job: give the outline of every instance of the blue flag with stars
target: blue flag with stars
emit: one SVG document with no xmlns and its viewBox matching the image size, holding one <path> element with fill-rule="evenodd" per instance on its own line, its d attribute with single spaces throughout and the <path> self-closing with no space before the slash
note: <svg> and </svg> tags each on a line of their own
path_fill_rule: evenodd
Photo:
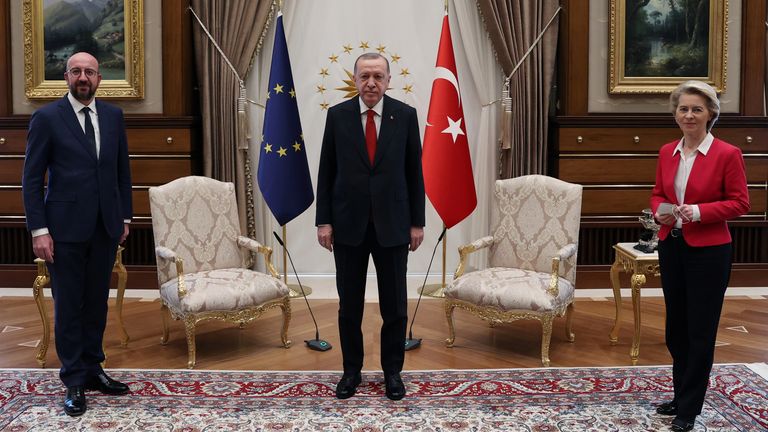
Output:
<svg viewBox="0 0 768 432">
<path fill-rule="evenodd" d="M 310 206 L 314 199 L 314 195 L 305 148 L 284 29 L 282 13 L 278 13 L 270 73 L 258 170 L 258 184 L 267 204 L 280 225 L 284 225 L 299 215 Z"/>
</svg>

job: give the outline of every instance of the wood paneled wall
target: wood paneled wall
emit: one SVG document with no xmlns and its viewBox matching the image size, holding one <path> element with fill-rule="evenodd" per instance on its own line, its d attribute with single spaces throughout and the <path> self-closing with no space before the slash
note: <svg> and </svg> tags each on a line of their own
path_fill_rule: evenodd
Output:
<svg viewBox="0 0 768 432">
<path fill-rule="evenodd" d="M 585 185 L 579 253 L 579 286 L 607 286 L 608 269 L 613 260 L 611 246 L 617 242 L 637 240 L 641 229 L 637 218 L 641 209 L 648 207 L 650 192 L 655 180 L 656 157 L 660 146 L 677 138 L 681 133 L 668 114 L 596 114 L 588 112 L 589 85 L 608 85 L 589 81 L 589 67 L 608 67 L 608 64 L 589 64 L 589 2 L 578 0 L 563 0 L 564 11 L 560 25 L 558 68 L 558 111 L 551 124 L 550 144 L 552 165 L 548 174 Z M 741 46 L 729 45 L 729 50 L 741 51 L 741 72 L 740 113 L 722 114 L 714 132 L 717 136 L 741 148 L 744 153 L 752 208 L 749 214 L 730 223 L 734 244 L 734 269 L 731 286 L 765 285 L 768 278 L 768 127 L 764 101 L 766 0 L 744 0 L 742 4 Z"/>
</svg>

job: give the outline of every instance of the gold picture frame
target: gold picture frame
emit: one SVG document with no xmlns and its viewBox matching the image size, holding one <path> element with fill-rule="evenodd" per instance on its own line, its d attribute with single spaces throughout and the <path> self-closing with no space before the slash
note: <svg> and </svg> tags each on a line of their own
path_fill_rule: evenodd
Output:
<svg viewBox="0 0 768 432">
<path fill-rule="evenodd" d="M 717 92 L 724 92 L 726 87 L 727 65 L 728 0 L 704 0 L 684 2 L 656 1 L 645 4 L 631 0 L 610 0 L 609 94 L 660 94 L 669 93 L 681 82 L 692 79 L 701 80 L 713 86 Z"/>
<path fill-rule="evenodd" d="M 144 99 L 144 31 L 143 0 L 117 0 L 117 9 L 113 2 L 105 2 L 103 8 L 95 12 L 91 9 L 78 8 L 76 2 L 73 11 L 73 3 L 60 0 L 22 0 L 24 52 L 25 94 L 28 99 L 53 99 L 63 96 L 68 90 L 64 76 L 66 58 L 74 51 L 83 50 L 91 52 L 100 62 L 100 72 L 103 78 L 97 92 L 96 97 L 118 99 Z M 49 25 L 46 29 L 45 8 L 60 8 L 48 10 L 49 15 L 59 11 L 77 24 L 71 27 Z M 98 28 L 84 31 L 82 23 L 86 18 L 92 23 L 96 21 L 98 15 Z M 67 41 L 51 47 L 50 40 Z M 49 36 L 49 44 L 44 40 L 47 31 Z M 49 19 L 58 24 L 66 21 Z M 94 3 L 82 0 L 91 7 Z M 83 49 L 84 45 L 93 49 Z"/>
</svg>

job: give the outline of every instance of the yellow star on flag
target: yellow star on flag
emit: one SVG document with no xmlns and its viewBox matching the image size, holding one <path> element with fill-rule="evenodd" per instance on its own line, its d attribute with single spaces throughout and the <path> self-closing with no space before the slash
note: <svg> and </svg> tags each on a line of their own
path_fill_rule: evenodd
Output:
<svg viewBox="0 0 768 432">
<path fill-rule="evenodd" d="M 338 56 L 334 54 L 328 57 L 328 58 L 332 63 L 336 63 L 338 60 Z"/>
<path fill-rule="evenodd" d="M 287 150 L 284 148 L 282 147 L 281 146 L 277 152 L 280 156 L 281 157 L 288 155 L 286 154 Z"/>
<path fill-rule="evenodd" d="M 361 41 L 360 49 L 369 49 L 369 45 L 367 41 Z"/>
<path fill-rule="evenodd" d="M 402 57 L 396 54 L 392 54 L 391 56 L 391 60 L 393 63 L 397 63 L 400 59 Z"/>
<path fill-rule="evenodd" d="M 283 86 L 279 84 L 275 84 L 277 85 L 274 87 L 276 94 L 283 93 Z"/>
<path fill-rule="evenodd" d="M 264 148 L 266 154 L 267 153 L 272 152 L 272 145 L 267 143 Z"/>
<path fill-rule="evenodd" d="M 353 48 L 350 44 L 343 46 L 343 49 L 346 54 L 350 54 L 352 52 Z"/>
<path fill-rule="evenodd" d="M 300 151 L 301 149 L 301 144 L 297 142 L 295 142 L 293 146 L 292 146 L 296 152 Z"/>
<path fill-rule="evenodd" d="M 408 84 L 404 86 L 402 90 L 406 93 L 412 93 L 412 89 L 413 85 L 412 84 Z"/>
<path fill-rule="evenodd" d="M 321 70 L 319 74 L 325 77 L 329 75 L 328 69 L 326 68 L 321 68 Z"/>
<path fill-rule="evenodd" d="M 325 93 L 323 92 L 327 89 L 322 85 L 317 85 L 317 92 L 321 93 Z"/>
<path fill-rule="evenodd" d="M 405 76 L 407 76 L 411 73 L 408 70 L 408 68 L 405 68 L 401 69 L 400 75 Z"/>
<path fill-rule="evenodd" d="M 327 110 L 329 108 L 329 104 L 324 102 L 320 104 L 320 106 L 322 110 Z"/>
<path fill-rule="evenodd" d="M 376 48 L 379 53 L 382 54 L 386 51 L 386 46 L 380 45 Z"/>
<path fill-rule="evenodd" d="M 289 93 L 291 97 L 291 98 L 295 98 L 296 94 L 294 89 L 291 89 L 289 92 Z"/>
</svg>

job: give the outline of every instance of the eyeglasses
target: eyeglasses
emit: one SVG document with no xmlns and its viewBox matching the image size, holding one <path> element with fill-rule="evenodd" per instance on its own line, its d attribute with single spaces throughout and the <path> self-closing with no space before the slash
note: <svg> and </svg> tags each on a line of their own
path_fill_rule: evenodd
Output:
<svg viewBox="0 0 768 432">
<path fill-rule="evenodd" d="M 84 69 L 76 68 L 72 68 L 67 71 L 67 73 L 75 77 L 79 77 L 83 72 L 87 78 L 92 78 L 98 75 L 98 71 L 91 69 L 88 68 Z"/>
</svg>

